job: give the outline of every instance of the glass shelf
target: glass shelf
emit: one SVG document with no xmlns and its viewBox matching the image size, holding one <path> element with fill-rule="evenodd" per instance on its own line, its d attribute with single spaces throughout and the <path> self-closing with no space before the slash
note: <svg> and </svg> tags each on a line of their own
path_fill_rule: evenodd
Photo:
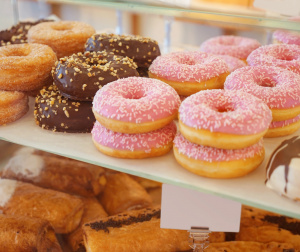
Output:
<svg viewBox="0 0 300 252">
<path fill-rule="evenodd" d="M 224 4 L 211 3 L 202 1 L 192 1 L 190 8 L 184 8 L 168 5 L 164 5 L 159 1 L 144 0 L 138 1 L 90 0 L 43 0 L 50 3 L 86 5 L 104 7 L 126 11 L 140 13 L 144 13 L 167 16 L 171 16 L 182 20 L 192 20 L 197 22 L 230 24 L 237 28 L 242 27 L 267 28 L 270 29 L 286 29 L 300 31 L 300 27 L 299 22 L 288 20 L 288 18 L 280 15 L 251 7 L 246 7 Z"/>
<path fill-rule="evenodd" d="M 25 146 L 29 146 L 49 152 L 105 167 L 115 170 L 158 181 L 192 189 L 238 201 L 244 204 L 275 212 L 300 219 L 300 203 L 285 198 L 266 188 L 264 183 L 265 177 L 265 166 L 272 152 L 286 137 L 270 139 L 265 139 L 264 145 L 266 152 L 266 156 L 264 161 L 260 167 L 248 175 L 240 178 L 232 179 L 211 179 L 198 176 L 189 172 L 180 166 L 176 161 L 172 152 L 160 157 L 137 160 L 132 160 L 120 159 L 107 156 L 99 152 L 94 145 L 91 138 L 91 134 L 82 134 L 56 133 L 42 129 L 35 124 L 33 113 L 33 99 L 30 100 L 30 111 L 23 118 L 13 123 L 0 127 L 0 139 Z M 295 135 L 300 135 L 300 130 L 294 134 Z"/>
</svg>

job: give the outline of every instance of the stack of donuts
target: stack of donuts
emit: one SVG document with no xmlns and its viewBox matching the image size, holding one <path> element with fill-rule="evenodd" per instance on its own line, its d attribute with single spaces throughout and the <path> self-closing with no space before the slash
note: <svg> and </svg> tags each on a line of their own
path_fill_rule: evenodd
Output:
<svg viewBox="0 0 300 252">
<path fill-rule="evenodd" d="M 176 126 L 173 121 L 177 115 L 180 102 L 180 98 L 174 89 L 161 81 L 149 78 L 141 77 L 129 77 L 109 83 L 97 92 L 93 101 L 93 111 L 97 120 L 92 131 L 92 138 L 98 150 L 105 154 L 116 157 L 125 158 L 143 158 L 163 155 L 172 149 L 172 144 L 176 131 Z"/>
<path fill-rule="evenodd" d="M 272 118 L 271 111 L 265 103 L 256 97 L 242 91 L 220 90 L 208 90 L 199 92 L 185 99 L 182 103 L 179 110 L 179 125 L 180 133 L 177 134 L 174 140 L 174 154 L 177 161 L 185 168 L 192 172 L 202 176 L 216 178 L 231 178 L 243 176 L 258 167 L 264 158 L 264 151 L 262 138 L 267 131 Z"/>
</svg>

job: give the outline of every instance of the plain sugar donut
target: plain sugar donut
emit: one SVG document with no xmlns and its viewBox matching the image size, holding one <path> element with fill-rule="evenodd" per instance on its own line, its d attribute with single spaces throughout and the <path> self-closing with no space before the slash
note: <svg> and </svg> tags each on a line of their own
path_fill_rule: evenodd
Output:
<svg viewBox="0 0 300 252">
<path fill-rule="evenodd" d="M 45 44 L 51 47 L 59 58 L 66 56 L 72 55 L 73 53 L 82 52 L 84 51 L 84 46 L 87 39 L 95 33 L 95 31 L 93 27 L 89 25 L 82 22 L 74 21 L 59 21 L 57 22 L 49 22 L 41 23 L 29 29 L 28 34 L 28 43 L 34 43 Z"/>
<path fill-rule="evenodd" d="M 271 111 L 264 102 L 252 95 L 241 91 L 229 90 L 206 90 L 195 94 L 185 99 L 182 103 L 179 110 L 179 127 L 180 131 L 185 138 L 194 143 L 207 146 L 224 149 L 237 149 L 244 148 L 257 143 L 267 131 L 272 119 Z"/>
<path fill-rule="evenodd" d="M 177 112 L 180 104 L 180 98 L 174 89 L 168 85 L 158 80 L 140 77 L 129 77 L 109 83 L 97 92 L 93 101 L 93 110 L 96 118 L 102 125 L 111 130 L 116 132 L 132 134 L 149 132 L 161 128 L 169 123 L 177 116 Z"/>
</svg>

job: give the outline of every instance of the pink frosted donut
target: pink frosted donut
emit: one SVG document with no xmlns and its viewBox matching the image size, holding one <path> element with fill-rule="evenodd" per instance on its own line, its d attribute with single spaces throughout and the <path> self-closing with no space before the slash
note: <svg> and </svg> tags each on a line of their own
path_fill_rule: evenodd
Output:
<svg viewBox="0 0 300 252">
<path fill-rule="evenodd" d="M 243 60 L 238 59 L 238 58 L 227 55 L 215 55 L 218 57 L 224 60 L 228 66 L 229 70 L 230 73 L 239 68 L 241 68 L 247 65 Z"/>
<path fill-rule="evenodd" d="M 264 151 L 262 139 L 257 143 L 246 148 L 238 149 L 221 149 L 195 144 L 190 142 L 179 133 L 178 132 L 174 140 L 174 154 L 176 159 L 183 167 L 192 172 L 202 176 L 216 178 L 231 178 L 243 176 L 258 167 L 264 158 Z"/>
<path fill-rule="evenodd" d="M 256 66 L 260 65 L 269 66 L 275 66 L 290 70 L 296 73 L 300 74 L 300 47 L 296 45 L 280 44 L 274 44 L 270 45 L 262 46 L 254 51 L 248 56 L 247 61 L 250 66 Z"/>
<path fill-rule="evenodd" d="M 181 132 L 185 138 L 194 143 L 202 145 L 225 149 L 235 149 L 244 148 L 256 143 L 266 133 L 272 118 L 271 112 L 267 105 L 261 100 L 250 94 L 241 91 L 229 90 L 208 90 L 200 92 L 189 97 L 183 101 L 179 109 L 179 127 Z"/>
<path fill-rule="evenodd" d="M 111 82 L 96 92 L 93 102 L 93 111 L 97 120 L 104 126 L 112 131 L 131 134 L 142 133 L 149 132 L 163 127 L 170 123 L 177 115 L 178 109 L 180 105 L 180 100 L 179 96 L 173 88 L 159 80 L 139 77 L 130 77 Z"/>
<path fill-rule="evenodd" d="M 264 137 L 277 137 L 289 135 L 297 131 L 300 127 L 300 113 L 299 115 L 293 118 L 287 120 L 281 121 L 275 121 L 271 122 L 270 126 L 268 131 Z"/>
<path fill-rule="evenodd" d="M 202 90 L 223 88 L 223 86 L 225 79 L 229 73 L 227 64 L 224 61 L 217 57 L 209 54 L 197 51 L 188 51 L 186 52 L 175 52 L 160 56 L 155 59 L 149 68 L 149 77 L 161 80 L 172 86 L 176 90 L 179 95 L 188 96 Z"/>
<path fill-rule="evenodd" d="M 261 45 L 257 40 L 249 38 L 237 36 L 227 35 L 223 36 L 214 37 L 203 42 L 199 49 L 202 51 L 208 53 L 233 56 L 242 60 L 246 60 L 246 59 L 251 52 L 261 46 Z"/>
<path fill-rule="evenodd" d="M 248 66 L 243 68 L 238 69 L 229 75 L 225 82 L 224 87 L 227 90 L 241 90 L 257 97 L 264 101 L 272 111 L 273 117 L 273 121 L 281 121 L 290 119 L 300 114 L 300 76 L 288 70 L 276 67 L 264 66 Z"/>
<path fill-rule="evenodd" d="M 295 32 L 284 30 L 276 30 L 273 34 L 273 41 L 276 43 L 290 44 L 294 44 L 300 46 L 300 34 L 299 32 Z"/>
<path fill-rule="evenodd" d="M 107 155 L 122 158 L 129 158 L 133 159 L 150 157 L 163 155 L 168 152 L 172 149 L 172 143 L 176 133 L 177 128 L 174 122 L 172 122 L 166 126 L 160 129 L 151 132 L 138 134 L 130 134 L 120 133 L 114 132 L 108 129 L 103 126 L 98 122 L 96 122 L 92 131 L 92 135 L 93 141 L 98 150 L 102 152 Z"/>
</svg>

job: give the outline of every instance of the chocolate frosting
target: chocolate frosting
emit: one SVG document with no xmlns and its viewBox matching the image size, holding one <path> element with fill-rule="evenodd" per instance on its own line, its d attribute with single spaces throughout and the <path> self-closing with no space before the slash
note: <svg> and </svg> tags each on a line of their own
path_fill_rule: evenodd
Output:
<svg viewBox="0 0 300 252">
<path fill-rule="evenodd" d="M 0 31 L 0 46 L 3 46 L 11 44 L 18 44 L 27 43 L 27 34 L 29 29 L 33 26 L 40 23 L 45 22 L 54 21 L 52 20 L 48 20 L 42 19 L 35 22 L 20 22 L 16 25 L 11 27 L 10 29 L 5 29 L 7 30 Z"/>
<path fill-rule="evenodd" d="M 56 131 L 60 132 L 79 133 L 85 133 L 91 131 L 96 120 L 92 111 L 92 102 L 80 102 L 68 99 L 62 96 L 54 84 L 46 89 L 42 89 L 37 97 L 36 96 L 34 114 L 37 125 L 38 125 L 44 129 Z"/>
<path fill-rule="evenodd" d="M 160 213 L 161 213 L 160 209 L 155 209 L 151 211 L 149 210 L 144 210 L 141 214 L 140 212 L 137 216 L 133 216 L 129 214 L 121 214 L 116 217 L 115 216 L 107 219 L 104 221 L 98 221 L 86 224 L 84 225 L 88 226 L 97 231 L 102 230 L 109 233 L 109 227 L 118 228 L 119 228 L 125 225 L 130 225 L 134 223 L 149 221 L 153 218 L 160 218 Z"/>
<path fill-rule="evenodd" d="M 261 220 L 278 225 L 278 228 L 281 228 L 289 231 L 293 234 L 296 235 L 300 235 L 300 223 L 299 221 L 291 222 L 287 222 L 287 217 L 283 216 L 271 216 L 267 215 Z"/>
<path fill-rule="evenodd" d="M 68 57 L 60 58 L 52 74 L 53 74 L 54 82 L 63 96 L 74 100 L 87 101 L 92 101 L 94 96 L 98 90 L 108 83 L 121 78 L 125 78 L 131 76 L 139 76 L 136 64 L 129 58 L 116 55 L 112 52 L 101 51 L 103 52 L 87 52 L 74 54 Z"/>
<path fill-rule="evenodd" d="M 148 68 L 156 57 L 160 55 L 160 50 L 157 42 L 151 39 L 138 36 L 130 36 L 111 34 L 107 34 L 96 34 L 87 40 L 85 47 L 87 51 L 101 51 L 105 50 L 114 52 L 116 54 L 123 56 L 127 56 L 133 59 L 137 63 L 138 67 Z"/>
<path fill-rule="evenodd" d="M 284 188 L 286 194 L 287 191 L 288 177 L 290 166 L 290 164 L 293 158 L 300 158 L 300 136 L 296 136 L 282 142 L 275 150 L 272 154 L 267 165 L 267 177 L 266 182 L 269 180 L 272 174 L 276 168 L 282 165 L 285 167 L 285 182 L 286 180 L 285 189 Z"/>
</svg>

